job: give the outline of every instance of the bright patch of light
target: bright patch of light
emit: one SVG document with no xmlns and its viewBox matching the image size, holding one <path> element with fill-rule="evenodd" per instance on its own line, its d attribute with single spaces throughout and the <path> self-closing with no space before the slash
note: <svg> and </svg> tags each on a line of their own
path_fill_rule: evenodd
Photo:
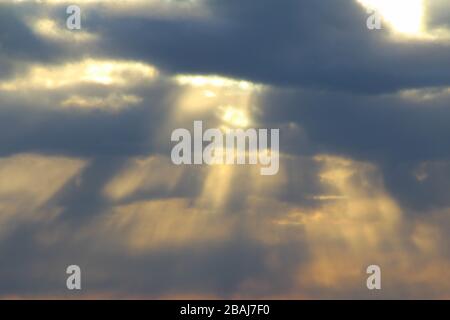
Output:
<svg viewBox="0 0 450 320">
<path fill-rule="evenodd" d="M 157 75 L 157 70 L 153 67 L 149 65 L 132 61 L 98 60 L 92 59 L 88 59 L 84 61 L 62 65 L 33 65 L 27 73 L 14 79 L 0 82 L 0 90 L 13 91 L 31 89 L 57 89 L 63 87 L 91 83 L 105 85 L 127 86 L 151 80 Z"/>
<path fill-rule="evenodd" d="M 368 9 L 372 9 L 380 13 L 383 18 L 395 31 L 408 35 L 420 35 L 423 30 L 424 10 L 424 5 L 423 0 L 356 0 Z"/>
<path fill-rule="evenodd" d="M 258 92 L 263 89 L 262 85 L 239 79 L 230 78 L 214 75 L 201 75 L 179 74 L 172 79 L 182 88 L 183 92 L 178 103 L 181 114 L 185 115 L 187 112 L 192 113 L 203 114 L 206 112 L 214 112 L 221 121 L 232 127 L 246 127 L 250 121 L 248 115 L 252 113 L 250 109 L 252 108 L 254 95 Z"/>
<path fill-rule="evenodd" d="M 231 125 L 235 127 L 247 127 L 249 124 L 249 119 L 245 111 L 240 109 L 235 108 L 231 106 L 228 106 L 223 108 L 223 113 L 222 120 L 227 124 Z"/>
<path fill-rule="evenodd" d="M 179 84 L 184 85 L 188 85 L 196 87 L 203 87 L 208 86 L 221 88 L 226 87 L 236 87 L 242 90 L 249 90 L 254 88 L 257 86 L 249 82 L 240 80 L 236 80 L 228 78 L 217 76 L 188 75 L 179 75 L 174 78 Z"/>
<path fill-rule="evenodd" d="M 70 42 L 74 41 L 78 42 L 82 42 L 91 41 L 96 39 L 96 35 L 89 33 L 81 31 L 74 32 L 69 30 L 64 26 L 58 25 L 54 20 L 48 19 L 41 19 L 34 21 L 31 25 L 32 30 L 37 34 L 45 38 L 57 41 Z"/>
<path fill-rule="evenodd" d="M 118 110 L 127 106 L 135 105 L 142 102 L 142 98 L 134 95 L 118 94 L 114 93 L 109 95 L 105 97 L 85 97 L 77 95 L 72 96 L 62 102 L 62 106 L 67 107 L 74 107 L 88 109 L 97 109 L 101 108 L 103 109 L 107 108 L 111 110 Z"/>
</svg>

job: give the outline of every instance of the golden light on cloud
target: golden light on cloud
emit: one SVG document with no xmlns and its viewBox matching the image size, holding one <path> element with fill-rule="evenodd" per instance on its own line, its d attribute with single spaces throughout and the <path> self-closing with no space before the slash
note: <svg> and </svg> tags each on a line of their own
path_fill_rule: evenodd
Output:
<svg viewBox="0 0 450 320">
<path fill-rule="evenodd" d="M 136 95 L 132 95 L 112 93 L 105 97 L 86 97 L 75 95 L 70 97 L 62 102 L 61 105 L 64 107 L 74 107 L 86 109 L 104 109 L 106 108 L 114 111 L 119 110 L 125 107 L 138 104 L 144 100 Z"/>
<path fill-rule="evenodd" d="M 440 101 L 438 100 L 444 101 L 450 98 L 450 87 L 441 87 L 437 88 L 413 89 L 403 90 L 399 92 L 399 96 L 403 99 L 410 100 L 416 102 L 421 102 Z"/>
<path fill-rule="evenodd" d="M 366 276 L 365 267 L 374 263 L 384 267 L 384 290 L 394 290 L 397 284 L 408 284 L 412 287 L 421 286 L 435 291 L 437 296 L 450 288 L 448 277 L 448 263 L 441 253 L 447 249 L 442 247 L 444 229 L 439 229 L 439 224 L 445 225 L 449 223 L 448 209 L 430 216 L 415 218 L 408 217 L 394 199 L 385 189 L 383 180 L 378 168 L 372 164 L 335 156 L 323 155 L 314 159 L 323 166 L 319 174 L 322 183 L 336 195 L 324 200 L 315 198 L 320 202 L 318 207 L 314 208 L 291 207 L 285 208 L 286 214 L 273 220 L 274 224 L 280 228 L 293 227 L 304 230 L 310 256 L 308 263 L 298 269 L 297 281 L 300 288 L 321 288 L 325 290 L 338 291 L 342 288 L 360 288 L 362 279 Z"/>
<path fill-rule="evenodd" d="M 152 156 L 148 158 L 137 158 L 129 160 L 125 168 L 114 177 L 106 186 L 103 193 L 107 197 L 115 201 L 118 201 L 135 194 L 139 192 L 148 192 L 164 190 L 168 192 L 173 190 L 179 181 L 183 172 L 183 167 L 174 167 L 168 158 L 160 156 Z"/>
<path fill-rule="evenodd" d="M 401 209 L 385 190 L 377 168 L 369 163 L 359 162 L 344 158 L 325 155 L 315 157 L 316 163 L 320 165 L 321 169 L 318 175 L 323 187 L 330 192 L 331 196 L 318 195 L 311 197 L 318 202 L 314 208 L 289 206 L 284 209 L 285 214 L 273 218 L 273 225 L 284 230 L 288 228 L 296 228 L 300 231 L 304 231 L 305 241 L 309 244 L 308 248 L 311 258 L 307 264 L 299 268 L 297 280 L 300 287 L 338 288 L 356 286 L 364 271 L 363 267 L 368 265 L 375 261 L 381 264 L 391 257 L 383 252 L 383 246 L 389 246 L 393 248 L 402 248 L 402 235 L 398 231 L 402 224 L 403 213 Z"/>
<path fill-rule="evenodd" d="M 42 37 L 57 41 L 66 42 L 84 42 L 93 41 L 98 37 L 94 34 L 82 31 L 75 32 L 68 30 L 65 26 L 61 26 L 57 25 L 56 21 L 49 19 L 39 19 L 30 24 L 33 31 Z"/>
<path fill-rule="evenodd" d="M 85 63 L 84 70 L 84 74 L 81 79 L 84 81 L 98 83 L 107 85 L 114 84 L 124 85 L 130 82 L 136 82 L 136 80 L 147 80 L 152 79 L 156 76 L 157 72 L 154 67 L 141 63 L 136 62 L 114 61 L 99 61 L 89 60 Z"/>
<path fill-rule="evenodd" d="M 86 163 L 84 160 L 53 156 L 46 156 L 35 154 L 19 154 L 5 158 L 0 158 L 0 236 L 6 231 L 11 229 L 12 225 L 21 223 L 25 220 L 46 220 L 51 219 L 59 213 L 59 208 L 53 208 L 46 210 L 42 210 L 42 206 L 64 186 L 68 181 L 79 173 L 85 167 Z"/>
<path fill-rule="evenodd" d="M 140 176 L 148 170 L 159 171 L 164 160 L 154 158 L 135 160 L 106 188 L 116 201 L 125 201 L 125 205 L 118 205 L 89 226 L 89 232 L 98 242 L 105 241 L 115 248 L 136 254 L 166 249 L 208 245 L 229 240 L 237 229 L 242 228 L 250 238 L 272 248 L 285 244 L 297 243 L 299 250 L 308 250 L 308 260 L 298 265 L 298 273 L 294 275 L 299 295 L 305 294 L 305 288 L 323 289 L 335 293 L 340 287 L 344 291 L 360 288 L 366 276 L 364 267 L 375 262 L 385 267 L 383 275 L 386 290 L 401 283 L 425 286 L 430 289 L 443 290 L 450 288 L 450 281 L 444 281 L 435 273 L 448 274 L 448 262 L 440 258 L 442 237 L 435 218 L 428 222 L 407 220 L 401 209 L 384 188 L 382 179 L 376 166 L 371 164 L 334 156 L 324 155 L 315 158 L 316 163 L 323 165 L 318 176 L 334 195 L 323 200 L 319 194 L 317 207 L 297 207 L 295 203 L 282 201 L 274 196 L 273 190 L 280 188 L 289 181 L 289 173 L 266 180 L 254 172 L 228 166 L 211 167 L 197 200 L 177 198 L 129 202 L 128 196 L 146 189 Z M 231 197 L 236 197 L 233 187 L 239 179 L 245 181 L 240 184 L 244 215 L 229 215 L 227 205 Z M 275 254 L 269 254 L 264 261 L 268 268 L 281 269 L 282 260 Z M 160 177 L 150 172 L 149 179 L 156 183 L 157 188 L 165 188 L 163 178 L 168 173 L 162 172 Z M 448 212 L 441 212 L 440 218 L 446 217 L 448 224 Z"/>
<path fill-rule="evenodd" d="M 384 20 L 397 32 L 401 34 L 413 36 L 418 36 L 422 34 L 424 26 L 424 5 L 423 0 L 356 0 L 368 9 L 372 9 L 380 13 Z"/>
<path fill-rule="evenodd" d="M 120 246 L 125 245 L 125 249 L 136 252 L 158 250 L 174 247 L 184 247 L 202 243 L 211 243 L 215 241 L 222 241 L 228 237 L 233 225 L 233 219 L 226 219 L 222 216 L 212 215 L 206 210 L 193 207 L 187 199 L 173 198 L 161 200 L 140 201 L 125 205 L 115 207 L 112 212 L 100 218 L 97 223 L 92 226 L 97 234 L 101 234 L 101 238 L 116 243 Z"/>
<path fill-rule="evenodd" d="M 44 89 L 47 90 L 58 89 L 64 87 L 91 83 L 92 84 L 122 86 L 129 86 L 138 83 L 151 81 L 156 77 L 158 73 L 157 69 L 152 66 L 142 63 L 133 61 L 113 60 L 105 60 L 87 59 L 79 62 L 69 63 L 62 65 L 32 65 L 26 74 L 18 76 L 17 78 L 0 82 L 0 90 L 11 91 L 28 90 L 32 89 L 40 90 Z"/>
<path fill-rule="evenodd" d="M 262 85 L 242 80 L 223 77 L 212 75 L 177 75 L 173 79 L 183 90 L 177 103 L 179 113 L 187 114 L 185 113 L 204 115 L 208 113 L 214 115 L 219 122 L 222 128 L 237 127 L 243 128 L 248 127 L 251 123 L 251 115 L 256 109 L 255 96 L 264 89 Z"/>
<path fill-rule="evenodd" d="M 226 106 L 220 108 L 222 112 L 222 120 L 228 125 L 235 127 L 246 127 L 249 125 L 250 121 L 248 115 L 247 115 L 245 110 L 243 110 L 236 108 L 232 106 Z"/>
<path fill-rule="evenodd" d="M 203 188 L 201 194 L 196 200 L 196 205 L 202 208 L 206 208 L 215 212 L 223 208 L 227 201 L 230 192 L 230 188 L 233 181 L 233 173 L 235 172 L 233 167 L 228 165 L 216 165 L 209 168 L 205 179 L 203 184 Z M 217 182 L 220 181 L 220 187 L 218 187 Z"/>
<path fill-rule="evenodd" d="M 239 80 L 218 76 L 191 75 L 179 75 L 174 78 L 179 84 L 184 85 L 190 85 L 196 87 L 204 87 L 208 86 L 220 88 L 227 87 L 236 87 L 242 90 L 250 90 L 259 86 L 247 81 Z"/>
</svg>

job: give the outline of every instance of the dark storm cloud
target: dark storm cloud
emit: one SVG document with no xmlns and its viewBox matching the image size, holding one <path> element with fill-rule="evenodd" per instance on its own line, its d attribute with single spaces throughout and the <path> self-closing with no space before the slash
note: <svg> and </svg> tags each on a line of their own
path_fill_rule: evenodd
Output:
<svg viewBox="0 0 450 320">
<path fill-rule="evenodd" d="M 355 92 L 369 92 L 374 93 L 395 91 L 403 88 L 448 85 L 450 81 L 450 47 L 439 43 L 415 42 L 398 43 L 389 40 L 385 31 L 369 31 L 366 27 L 367 13 L 353 1 L 344 0 L 304 1 L 291 0 L 280 2 L 268 0 L 241 1 L 237 0 L 221 1 L 213 0 L 205 3 L 212 11 L 213 18 L 199 21 L 191 19 L 165 19 L 126 17 L 110 19 L 104 16 L 89 20 L 91 27 L 102 34 L 102 39 L 106 54 L 144 59 L 173 72 L 216 73 L 282 86 L 299 86 L 328 88 Z"/>
</svg>

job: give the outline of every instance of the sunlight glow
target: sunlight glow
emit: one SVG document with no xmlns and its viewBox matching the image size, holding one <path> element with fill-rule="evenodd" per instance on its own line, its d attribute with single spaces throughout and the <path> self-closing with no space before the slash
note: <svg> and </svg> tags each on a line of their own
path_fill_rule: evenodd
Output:
<svg viewBox="0 0 450 320">
<path fill-rule="evenodd" d="M 372 9 L 378 11 L 384 19 L 396 32 L 408 35 L 420 35 L 423 31 L 424 9 L 424 5 L 423 0 L 356 0 L 361 4 L 368 9 Z"/>
<path fill-rule="evenodd" d="M 27 73 L 15 79 L 0 82 L 0 90 L 11 91 L 34 89 L 45 89 L 50 90 L 68 86 L 78 85 L 87 83 L 91 83 L 103 85 L 129 86 L 139 82 L 152 80 L 157 74 L 156 68 L 145 64 L 133 61 L 98 60 L 92 59 L 86 59 L 84 61 L 62 65 L 32 65 Z"/>
<path fill-rule="evenodd" d="M 222 120 L 227 124 L 236 127 L 247 127 L 249 124 L 249 118 L 244 110 L 238 109 L 232 106 L 227 106 L 221 108 L 223 111 Z"/>
<path fill-rule="evenodd" d="M 49 19 L 40 19 L 33 22 L 30 26 L 33 31 L 37 34 L 45 38 L 52 40 L 64 42 L 86 42 L 95 40 L 98 37 L 94 34 L 90 33 L 81 31 L 73 32 L 67 29 L 63 26 L 58 25 L 56 21 Z"/>
<path fill-rule="evenodd" d="M 63 101 L 62 101 L 61 105 L 64 107 L 74 107 L 88 109 L 103 109 L 107 108 L 110 110 L 117 111 L 127 106 L 135 105 L 142 102 L 144 100 L 140 97 L 135 95 L 120 94 L 116 93 L 113 93 L 106 96 L 85 97 L 78 95 L 74 95 Z"/>
<path fill-rule="evenodd" d="M 180 97 L 178 102 L 179 114 L 185 115 L 187 111 L 192 114 L 200 114 L 204 115 L 209 112 L 222 124 L 221 129 L 240 127 L 239 128 L 248 127 L 251 123 L 251 115 L 255 112 L 256 96 L 264 89 L 263 85 L 239 79 L 229 78 L 216 75 L 179 74 L 172 79 L 183 89 L 183 93 Z"/>
<path fill-rule="evenodd" d="M 184 85 L 188 85 L 196 87 L 201 87 L 208 86 L 221 88 L 226 87 L 236 87 L 242 90 L 250 90 L 258 86 L 250 82 L 217 76 L 187 75 L 179 75 L 174 78 L 178 84 Z"/>
</svg>

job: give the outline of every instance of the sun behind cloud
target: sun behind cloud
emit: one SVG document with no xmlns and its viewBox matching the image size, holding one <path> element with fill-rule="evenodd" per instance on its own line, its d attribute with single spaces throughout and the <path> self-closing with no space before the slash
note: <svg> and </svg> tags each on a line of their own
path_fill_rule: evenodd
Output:
<svg viewBox="0 0 450 320">
<path fill-rule="evenodd" d="M 368 9 L 372 9 L 380 13 L 384 20 L 397 32 L 405 35 L 414 36 L 420 35 L 423 31 L 424 25 L 424 5 L 423 0 L 356 0 L 361 4 Z"/>
</svg>

